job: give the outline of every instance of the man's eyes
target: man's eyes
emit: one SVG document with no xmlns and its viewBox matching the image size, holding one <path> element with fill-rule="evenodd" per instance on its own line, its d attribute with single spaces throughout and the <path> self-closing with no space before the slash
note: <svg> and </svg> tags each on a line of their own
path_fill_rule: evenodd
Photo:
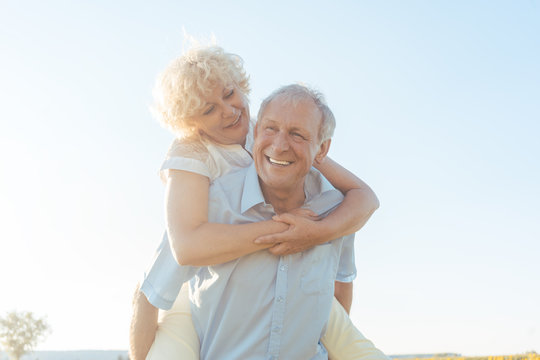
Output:
<svg viewBox="0 0 540 360">
<path fill-rule="evenodd" d="M 307 138 L 303 135 L 301 133 L 295 132 L 291 132 L 290 135 L 291 136 L 297 140 L 306 140 Z M 278 128 L 273 126 L 267 126 L 266 125 L 265 130 L 269 132 L 274 133 L 278 131 Z"/>
</svg>

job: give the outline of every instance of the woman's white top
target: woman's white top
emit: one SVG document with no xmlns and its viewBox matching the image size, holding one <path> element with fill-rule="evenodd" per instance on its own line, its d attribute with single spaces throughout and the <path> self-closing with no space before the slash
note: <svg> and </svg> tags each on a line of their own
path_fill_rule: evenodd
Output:
<svg viewBox="0 0 540 360">
<path fill-rule="evenodd" d="M 205 139 L 199 142 L 175 140 L 171 145 L 160 170 L 161 178 L 165 183 L 170 169 L 183 170 L 199 174 L 207 177 L 212 181 L 235 169 L 249 166 L 252 161 L 250 154 L 246 149 L 251 151 L 253 144 L 253 127 L 250 122 L 250 128 L 247 136 L 245 149 L 239 144 L 226 145 L 218 144 L 209 140 Z"/>
<path fill-rule="evenodd" d="M 211 183 L 219 177 L 237 169 L 249 166 L 253 160 L 247 149 L 251 151 L 253 144 L 253 124 L 250 124 L 250 130 L 247 136 L 245 149 L 239 144 L 227 145 L 217 144 L 208 140 L 200 142 L 192 142 L 177 140 L 173 142 L 161 167 L 160 172 L 161 179 L 165 182 L 168 176 L 169 170 L 179 170 L 188 171 L 208 177 Z M 182 267 L 177 263 L 172 254 L 166 231 L 151 264 L 145 273 L 140 289 L 144 293 L 151 304 L 162 309 L 170 309 L 178 294 L 184 280 L 182 269 L 189 267 Z"/>
</svg>

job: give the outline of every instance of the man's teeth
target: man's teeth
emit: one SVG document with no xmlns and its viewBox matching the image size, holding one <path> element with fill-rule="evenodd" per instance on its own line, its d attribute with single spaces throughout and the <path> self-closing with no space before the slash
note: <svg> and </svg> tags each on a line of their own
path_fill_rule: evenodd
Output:
<svg viewBox="0 0 540 360">
<path fill-rule="evenodd" d="M 269 161 L 274 164 L 283 165 L 288 165 L 292 163 L 287 161 L 282 161 L 271 158 L 269 158 Z"/>
</svg>

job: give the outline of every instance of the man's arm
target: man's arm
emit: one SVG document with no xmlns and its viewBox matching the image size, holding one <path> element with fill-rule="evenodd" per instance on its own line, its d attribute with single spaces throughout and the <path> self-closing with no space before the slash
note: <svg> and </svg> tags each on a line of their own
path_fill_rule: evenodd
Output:
<svg viewBox="0 0 540 360">
<path fill-rule="evenodd" d="M 353 282 L 345 282 L 335 281 L 335 288 L 334 295 L 335 297 L 343 307 L 348 315 L 352 306 L 353 290 Z"/>
<path fill-rule="evenodd" d="M 140 291 L 139 286 L 137 286 L 133 300 L 133 310 L 130 328 L 129 340 L 130 344 L 129 357 L 132 360 L 145 360 L 148 353 L 154 341 L 157 328 L 158 314 L 158 309 L 149 303 L 145 295 Z"/>
</svg>

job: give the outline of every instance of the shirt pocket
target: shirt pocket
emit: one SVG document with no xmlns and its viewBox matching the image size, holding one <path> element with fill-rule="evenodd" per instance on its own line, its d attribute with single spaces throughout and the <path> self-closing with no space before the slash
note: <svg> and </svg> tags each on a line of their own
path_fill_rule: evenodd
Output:
<svg viewBox="0 0 540 360">
<path fill-rule="evenodd" d="M 337 262 L 335 254 L 335 250 L 331 243 L 325 243 L 327 244 L 320 245 L 308 250 L 303 253 L 303 267 L 301 277 L 301 288 L 304 293 L 308 295 L 318 295 L 327 294 L 333 291 L 337 266 Z"/>
</svg>

